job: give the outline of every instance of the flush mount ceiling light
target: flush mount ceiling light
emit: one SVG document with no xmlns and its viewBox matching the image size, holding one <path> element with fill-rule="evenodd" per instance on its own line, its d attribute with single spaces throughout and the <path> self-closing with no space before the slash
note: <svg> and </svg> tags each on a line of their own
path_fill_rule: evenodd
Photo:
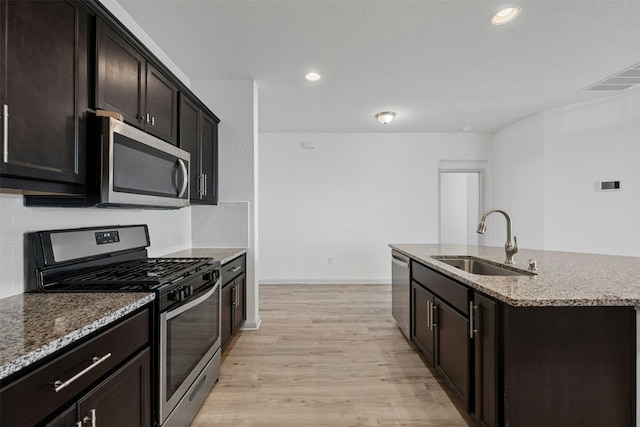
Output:
<svg viewBox="0 0 640 427">
<path fill-rule="evenodd" d="M 305 79 L 308 81 L 313 82 L 317 81 L 321 79 L 321 75 L 315 72 L 310 72 L 305 75 Z"/>
<path fill-rule="evenodd" d="M 495 13 L 492 18 L 491 21 L 492 24 L 497 26 L 502 25 L 508 23 L 512 21 L 519 15 L 520 11 L 519 7 L 507 7 Z"/>
<path fill-rule="evenodd" d="M 382 124 L 387 124 L 391 122 L 397 114 L 394 112 L 381 112 L 377 114 L 376 113 L 375 118 Z"/>
</svg>

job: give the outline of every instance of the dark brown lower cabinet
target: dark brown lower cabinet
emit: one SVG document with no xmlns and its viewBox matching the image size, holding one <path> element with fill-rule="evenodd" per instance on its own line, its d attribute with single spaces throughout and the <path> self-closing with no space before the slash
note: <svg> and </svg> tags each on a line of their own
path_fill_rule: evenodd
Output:
<svg viewBox="0 0 640 427">
<path fill-rule="evenodd" d="M 150 360 L 151 312 L 146 308 L 104 328 L 85 340 L 62 350 L 54 357 L 28 368 L 28 372 L 0 384 L 0 426 L 30 426 L 34 425 L 63 426 L 91 425 L 112 426 L 148 426 L 152 424 L 150 401 L 151 391 Z"/>
<path fill-rule="evenodd" d="M 433 364 L 434 362 L 434 333 L 432 325 L 432 310 L 434 298 L 433 294 L 428 291 L 418 283 L 414 281 L 411 286 L 412 291 L 412 296 L 411 300 L 413 306 L 411 311 L 413 314 L 411 327 L 412 335 L 411 339 L 420 350 L 428 361 Z"/>
<path fill-rule="evenodd" d="M 452 390 L 468 410 L 470 407 L 469 393 L 470 385 L 470 356 L 469 319 L 458 312 L 439 298 L 435 298 L 434 302 L 435 358 L 435 367 L 449 384 Z"/>
<path fill-rule="evenodd" d="M 45 426 L 50 427 L 75 427 L 79 421 L 82 425 L 129 426 L 133 427 L 138 426 L 142 427 L 151 425 L 150 414 L 150 352 L 147 348 L 104 381 L 95 387 L 58 417 Z"/>
<path fill-rule="evenodd" d="M 245 322 L 246 318 L 246 255 L 242 255 L 222 265 L 221 272 L 223 284 L 222 293 L 221 325 L 222 331 L 221 335 L 222 347 L 222 351 L 226 348 Z"/>
<path fill-rule="evenodd" d="M 489 427 L 512 426 L 522 427 L 557 426 L 631 427 L 636 425 L 636 313 L 633 307 L 565 306 L 515 307 L 493 299 L 412 260 L 412 291 L 411 295 L 412 341 L 445 380 L 451 393 L 463 402 L 477 425 Z"/>
<path fill-rule="evenodd" d="M 498 302 L 475 292 L 473 296 L 473 310 L 472 314 L 474 334 L 474 398 L 472 415 L 479 425 L 489 427 L 498 427 L 499 402 L 498 389 L 498 332 L 497 328 L 498 320 Z"/>
</svg>

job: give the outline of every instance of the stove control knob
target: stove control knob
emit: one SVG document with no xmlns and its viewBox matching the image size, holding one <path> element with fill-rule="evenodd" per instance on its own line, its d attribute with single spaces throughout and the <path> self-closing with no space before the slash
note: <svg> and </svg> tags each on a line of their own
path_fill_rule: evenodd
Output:
<svg viewBox="0 0 640 427">
<path fill-rule="evenodd" d="M 168 297 L 169 300 L 174 301 L 179 301 L 179 292 L 178 290 L 174 290 L 174 291 L 169 292 Z"/>
<path fill-rule="evenodd" d="M 202 277 L 204 281 L 206 281 L 208 282 L 213 280 L 214 279 L 214 275 L 213 272 L 206 272 L 208 273 L 204 273 Z"/>
</svg>

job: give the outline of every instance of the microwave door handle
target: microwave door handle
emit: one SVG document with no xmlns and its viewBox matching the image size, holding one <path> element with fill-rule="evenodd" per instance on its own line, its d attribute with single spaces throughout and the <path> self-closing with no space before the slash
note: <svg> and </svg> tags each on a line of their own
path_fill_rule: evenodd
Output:
<svg viewBox="0 0 640 427">
<path fill-rule="evenodd" d="M 182 184 L 182 186 L 178 194 L 178 198 L 181 198 L 185 193 L 187 189 L 188 183 L 188 171 L 186 166 L 183 160 L 182 159 L 178 159 L 177 161 L 182 172 L 183 179 Z"/>
</svg>

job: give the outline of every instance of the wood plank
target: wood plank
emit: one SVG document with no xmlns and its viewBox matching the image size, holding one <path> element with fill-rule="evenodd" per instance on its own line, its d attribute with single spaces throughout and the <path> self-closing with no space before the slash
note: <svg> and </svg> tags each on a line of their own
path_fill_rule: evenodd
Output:
<svg viewBox="0 0 640 427">
<path fill-rule="evenodd" d="M 387 285 L 262 285 L 260 289 L 260 306 L 262 321 L 260 331 L 242 331 L 225 351 L 220 379 L 192 423 L 192 427 L 202 427 L 214 425 L 235 426 L 368 426 L 372 425 L 401 426 L 465 426 L 473 424 L 452 402 L 442 386 L 442 380 L 425 365 L 418 352 L 407 342 L 391 315 L 391 288 Z"/>
</svg>

